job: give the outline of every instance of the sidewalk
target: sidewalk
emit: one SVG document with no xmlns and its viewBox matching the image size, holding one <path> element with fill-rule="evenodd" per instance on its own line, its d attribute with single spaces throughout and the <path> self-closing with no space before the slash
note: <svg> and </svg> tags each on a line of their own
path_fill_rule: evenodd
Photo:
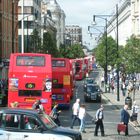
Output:
<svg viewBox="0 0 140 140">
<path fill-rule="evenodd" d="M 103 96 L 107 99 L 109 103 L 116 106 L 116 109 L 120 109 L 118 110 L 122 109 L 125 103 L 125 98 L 128 96 L 123 97 L 122 92 L 121 94 L 121 90 L 119 94 L 120 99 L 121 100 L 117 101 L 117 94 L 115 93 L 110 92 L 112 93 L 103 93 Z M 135 99 L 137 103 L 139 106 L 140 108 L 140 90 L 136 90 L 135 95 Z M 140 112 L 138 115 L 138 120 L 140 123 Z M 140 127 L 135 127 L 136 130 L 140 131 Z M 135 125 L 131 122 L 130 121 L 130 125 L 134 126 Z M 131 98 L 132 98 L 132 105 L 133 103 L 133 94 Z M 131 110 L 128 110 L 128 111 L 130 114 L 131 116 Z"/>
<path fill-rule="evenodd" d="M 127 94 L 126 95 L 125 97 L 123 96 L 121 91 L 120 89 L 119 97 L 119 101 L 117 101 L 118 96 L 116 91 L 118 90 L 115 88 L 115 92 L 113 94 L 111 89 L 110 88 L 110 93 L 103 93 L 104 99 L 105 97 L 107 101 L 111 104 L 116 106 L 116 110 L 117 109 L 119 110 L 122 109 L 125 103 L 125 99 L 127 96 Z M 135 93 L 135 99 L 140 109 L 140 90 L 136 90 Z M 96 80 L 97 80 L 98 84 L 101 85 L 100 81 L 102 72 L 101 70 L 100 72 Z M 139 111 L 138 117 L 138 121 L 140 124 L 140 113 Z M 131 94 L 132 101 L 132 105 L 133 103 L 133 92 L 132 90 L 132 96 Z M 136 130 L 140 131 L 140 127 L 135 127 Z M 105 91 L 105 87 L 101 87 L 102 91 Z M 134 126 L 132 122 L 130 122 L 130 125 Z M 130 114 L 131 116 L 131 110 L 128 110 Z M 127 92 L 125 93 L 129 93 Z"/>
</svg>

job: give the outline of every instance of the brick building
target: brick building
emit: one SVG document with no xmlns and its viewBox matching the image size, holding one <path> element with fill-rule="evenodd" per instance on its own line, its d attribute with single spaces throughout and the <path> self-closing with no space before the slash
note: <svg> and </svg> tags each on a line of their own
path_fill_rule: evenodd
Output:
<svg viewBox="0 0 140 140">
<path fill-rule="evenodd" d="M 18 11 L 18 0 L 0 0 L 0 79 L 7 79 L 8 75 L 8 65 L 10 54 L 13 52 L 18 52 L 18 15 L 17 17 Z"/>
</svg>

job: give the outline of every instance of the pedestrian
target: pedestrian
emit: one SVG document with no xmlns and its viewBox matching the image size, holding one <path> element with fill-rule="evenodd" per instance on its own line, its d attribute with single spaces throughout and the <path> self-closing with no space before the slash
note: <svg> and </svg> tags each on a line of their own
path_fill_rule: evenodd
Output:
<svg viewBox="0 0 140 140">
<path fill-rule="evenodd" d="M 95 117 L 96 121 L 95 126 L 96 124 L 95 129 L 94 136 L 98 136 L 98 130 L 100 126 L 101 136 L 105 136 L 104 131 L 104 123 L 103 125 L 104 113 L 103 112 L 104 108 L 102 104 L 100 107 L 96 112 L 96 116 Z"/>
<path fill-rule="evenodd" d="M 122 94 L 125 98 L 126 92 L 126 86 L 124 81 L 121 85 Z"/>
<path fill-rule="evenodd" d="M 79 114 L 78 116 L 80 120 L 80 126 L 79 131 L 85 133 L 86 133 L 85 128 L 85 119 L 86 113 L 85 104 L 82 104 L 80 105 Z"/>
<path fill-rule="evenodd" d="M 124 105 L 124 107 L 121 111 L 121 123 L 125 125 L 126 125 L 125 136 L 128 136 L 129 132 L 128 134 L 128 125 L 130 116 L 128 110 L 128 105 Z"/>
<path fill-rule="evenodd" d="M 128 92 L 128 96 L 131 96 L 131 94 L 133 90 L 133 85 L 132 81 L 129 81 L 127 88 Z"/>
<path fill-rule="evenodd" d="M 59 119 L 59 115 L 61 111 L 62 110 L 58 110 L 58 104 L 56 102 L 50 114 L 50 116 L 59 127 L 61 124 Z"/>
<path fill-rule="evenodd" d="M 80 126 L 80 120 L 78 116 L 79 111 L 80 107 L 80 99 L 76 99 L 76 102 L 73 104 L 72 111 L 73 112 L 72 117 L 71 129 L 73 129 L 74 124 L 77 119 L 78 121 Z"/>
<path fill-rule="evenodd" d="M 89 76 L 88 72 L 86 72 L 86 78 L 90 77 Z"/>
<path fill-rule="evenodd" d="M 115 88 L 114 83 L 114 79 L 112 77 L 111 81 L 111 85 L 112 93 L 114 93 Z"/>
<path fill-rule="evenodd" d="M 39 111 L 39 113 L 43 113 L 45 111 L 43 106 L 40 100 L 36 100 L 33 105 L 32 108 L 33 109 Z"/>
<path fill-rule="evenodd" d="M 104 85 L 104 82 L 105 80 L 103 75 L 102 74 L 101 81 L 101 87 L 105 86 Z"/>
<path fill-rule="evenodd" d="M 139 107 L 136 102 L 137 101 L 134 101 L 132 107 L 132 114 L 130 118 L 133 123 L 134 123 L 135 127 L 138 126 L 139 126 L 138 120 L 137 119 L 139 111 Z"/>
</svg>

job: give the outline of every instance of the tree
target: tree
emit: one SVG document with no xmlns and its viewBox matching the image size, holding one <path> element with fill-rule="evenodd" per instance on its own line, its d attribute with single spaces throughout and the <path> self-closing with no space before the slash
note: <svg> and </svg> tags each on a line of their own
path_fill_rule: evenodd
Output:
<svg viewBox="0 0 140 140">
<path fill-rule="evenodd" d="M 111 36 L 107 37 L 107 43 L 106 40 L 106 36 L 104 35 L 101 39 L 97 47 L 97 48 L 94 49 L 93 52 L 96 58 L 96 60 L 99 64 L 99 65 L 105 69 L 106 67 L 106 42 L 107 44 L 107 64 L 113 67 L 117 62 L 118 64 L 117 53 L 118 53 L 117 50 L 117 46 L 116 42 Z"/>
<path fill-rule="evenodd" d="M 40 38 L 39 33 L 35 28 L 30 36 L 29 42 L 29 46 L 28 51 L 33 53 L 40 52 L 41 44 L 41 36 Z"/>
<path fill-rule="evenodd" d="M 126 42 L 126 43 L 125 47 L 121 50 L 122 62 L 124 65 L 126 73 L 136 73 L 140 72 L 140 39 L 136 38 L 136 36 L 132 35 Z"/>
<path fill-rule="evenodd" d="M 53 37 L 49 32 L 45 32 L 47 33 L 44 33 L 43 38 L 42 53 L 46 53 L 47 55 L 47 53 L 52 55 L 53 57 L 57 57 L 59 54 L 59 52 L 56 45 L 56 39 L 54 38 Z"/>
<path fill-rule="evenodd" d="M 82 49 L 81 45 L 77 44 L 75 44 L 71 46 L 61 45 L 60 50 L 61 55 L 66 58 L 72 58 L 72 59 L 76 58 L 80 58 L 85 56 L 85 55 Z"/>
</svg>

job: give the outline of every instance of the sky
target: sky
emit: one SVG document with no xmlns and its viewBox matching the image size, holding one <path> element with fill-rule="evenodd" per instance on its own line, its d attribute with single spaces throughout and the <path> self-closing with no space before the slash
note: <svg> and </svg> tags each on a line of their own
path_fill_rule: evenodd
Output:
<svg viewBox="0 0 140 140">
<path fill-rule="evenodd" d="M 83 33 L 82 32 L 83 40 L 83 45 L 87 45 L 89 49 L 93 49 L 94 48 L 96 43 L 95 38 L 96 37 L 90 37 L 90 35 L 88 33 L 88 26 L 91 26 L 91 24 L 93 20 L 93 15 L 106 15 L 111 14 L 112 16 L 114 12 L 115 14 L 115 8 L 117 3 L 118 3 L 123 0 L 56 0 L 57 2 L 64 11 L 66 16 L 66 25 L 78 25 L 83 28 L 82 29 Z M 96 34 L 97 37 L 98 35 L 99 33 L 100 35 L 99 31 L 95 31 L 95 30 L 91 28 L 90 32 Z M 98 18 L 97 22 L 99 23 L 96 23 L 101 25 L 101 21 L 103 26 L 104 25 L 104 21 L 106 20 L 102 20 Z"/>
</svg>

